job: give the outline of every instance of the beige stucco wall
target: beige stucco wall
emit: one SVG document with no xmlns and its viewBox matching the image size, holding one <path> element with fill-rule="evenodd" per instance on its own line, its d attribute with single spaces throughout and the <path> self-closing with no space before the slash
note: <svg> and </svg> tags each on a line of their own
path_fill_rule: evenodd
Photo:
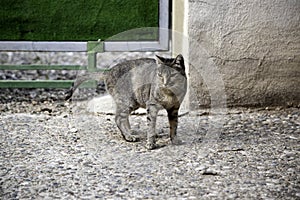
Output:
<svg viewBox="0 0 300 200">
<path fill-rule="evenodd" d="M 190 77 L 192 102 L 201 106 L 211 106 L 211 96 L 226 93 L 227 106 L 270 106 L 274 105 L 289 106 L 293 105 L 297 107 L 300 103 L 300 0 L 294 0 L 208 0 L 204 1 L 196 0 L 189 0 L 189 24 L 188 22 Z"/>
</svg>

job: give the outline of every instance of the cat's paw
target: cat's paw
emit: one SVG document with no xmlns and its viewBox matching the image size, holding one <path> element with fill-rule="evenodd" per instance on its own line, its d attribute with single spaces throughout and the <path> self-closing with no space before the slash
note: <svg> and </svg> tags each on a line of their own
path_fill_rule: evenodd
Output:
<svg viewBox="0 0 300 200">
<path fill-rule="evenodd" d="M 124 135 L 124 139 L 129 142 L 135 142 L 139 141 L 139 137 L 138 137 L 134 135 Z"/>
<path fill-rule="evenodd" d="M 153 142 L 147 142 L 146 145 L 146 147 L 148 150 L 152 150 L 156 148 L 156 144 Z"/>
</svg>

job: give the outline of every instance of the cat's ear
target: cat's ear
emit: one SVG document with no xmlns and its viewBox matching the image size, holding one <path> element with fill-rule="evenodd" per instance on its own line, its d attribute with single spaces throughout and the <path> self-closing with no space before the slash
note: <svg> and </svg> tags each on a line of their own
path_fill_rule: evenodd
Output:
<svg viewBox="0 0 300 200">
<path fill-rule="evenodd" d="M 174 58 L 172 63 L 171 66 L 178 71 L 183 75 L 185 76 L 185 70 L 184 59 L 182 55 L 180 54 L 175 58 Z"/>
<path fill-rule="evenodd" d="M 184 68 L 184 59 L 182 55 L 180 54 L 174 59 L 173 64 L 177 64 L 175 65 L 180 66 Z"/>
<path fill-rule="evenodd" d="M 160 64 L 166 63 L 165 62 L 165 58 L 164 58 L 160 56 L 156 55 L 157 59 L 157 63 Z"/>
</svg>

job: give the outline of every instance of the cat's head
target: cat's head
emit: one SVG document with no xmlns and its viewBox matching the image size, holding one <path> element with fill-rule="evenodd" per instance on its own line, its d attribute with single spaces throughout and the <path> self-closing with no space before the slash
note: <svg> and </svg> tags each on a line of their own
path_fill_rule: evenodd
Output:
<svg viewBox="0 0 300 200">
<path fill-rule="evenodd" d="M 162 86 L 160 87 L 168 88 L 172 87 L 176 84 L 181 83 L 186 81 L 186 76 L 185 71 L 184 60 L 182 55 L 179 55 L 175 58 L 165 58 L 158 56 L 157 57 L 157 77 L 158 83 Z"/>
<path fill-rule="evenodd" d="M 180 54 L 175 58 L 166 58 L 156 55 L 157 59 L 158 68 L 162 67 L 163 66 L 167 66 L 179 72 L 184 76 L 186 76 L 185 71 L 184 59 L 182 55 Z"/>
</svg>

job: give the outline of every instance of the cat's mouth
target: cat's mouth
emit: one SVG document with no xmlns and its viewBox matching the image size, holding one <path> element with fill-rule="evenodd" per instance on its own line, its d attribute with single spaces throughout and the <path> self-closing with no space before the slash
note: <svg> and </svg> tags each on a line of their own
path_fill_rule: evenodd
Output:
<svg viewBox="0 0 300 200">
<path fill-rule="evenodd" d="M 171 91 L 173 90 L 171 90 L 167 87 L 165 86 L 163 86 L 159 88 L 164 94 L 172 95 L 175 94 Z"/>
</svg>

